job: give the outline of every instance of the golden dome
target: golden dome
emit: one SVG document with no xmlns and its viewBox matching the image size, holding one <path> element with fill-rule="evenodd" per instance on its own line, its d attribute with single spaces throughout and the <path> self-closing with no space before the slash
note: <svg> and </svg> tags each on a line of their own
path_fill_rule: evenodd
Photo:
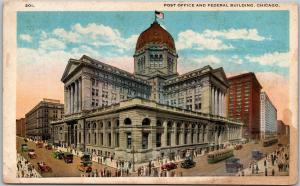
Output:
<svg viewBox="0 0 300 186">
<path fill-rule="evenodd" d="M 175 50 L 175 47 L 174 40 L 171 35 L 172 34 L 168 33 L 164 28 L 162 28 L 156 21 L 152 23 L 150 27 L 141 33 L 137 41 L 136 46 L 136 51 L 142 48 L 147 44 L 149 43 L 158 44 L 165 44 L 171 49 Z"/>
</svg>

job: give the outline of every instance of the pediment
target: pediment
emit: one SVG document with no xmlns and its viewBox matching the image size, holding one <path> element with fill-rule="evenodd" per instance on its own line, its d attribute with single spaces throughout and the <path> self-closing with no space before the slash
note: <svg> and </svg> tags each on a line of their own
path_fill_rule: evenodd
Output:
<svg viewBox="0 0 300 186">
<path fill-rule="evenodd" d="M 228 84 L 228 81 L 225 73 L 222 67 L 221 68 L 215 69 L 213 73 L 218 79 L 227 84 Z"/>
<path fill-rule="evenodd" d="M 63 81 L 77 68 L 80 64 L 80 62 L 76 60 L 70 59 L 68 62 L 67 66 L 66 66 L 65 70 L 61 79 L 61 81 Z"/>
</svg>

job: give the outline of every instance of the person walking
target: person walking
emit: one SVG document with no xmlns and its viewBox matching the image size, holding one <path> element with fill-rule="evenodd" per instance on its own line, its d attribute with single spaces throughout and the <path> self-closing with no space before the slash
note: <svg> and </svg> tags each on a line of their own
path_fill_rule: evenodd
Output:
<svg viewBox="0 0 300 186">
<path fill-rule="evenodd" d="M 268 176 L 267 169 L 266 167 L 265 170 L 265 176 Z"/>
<path fill-rule="evenodd" d="M 275 174 L 275 172 L 273 168 L 272 170 L 272 176 L 276 175 Z"/>
</svg>

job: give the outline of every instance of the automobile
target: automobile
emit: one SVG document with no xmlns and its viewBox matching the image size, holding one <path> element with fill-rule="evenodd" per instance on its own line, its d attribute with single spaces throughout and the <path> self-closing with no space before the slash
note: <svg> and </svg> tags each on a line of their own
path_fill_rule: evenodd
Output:
<svg viewBox="0 0 300 186">
<path fill-rule="evenodd" d="M 243 164 L 240 163 L 240 159 L 238 158 L 232 157 L 230 158 L 225 161 L 226 171 L 228 173 L 236 173 L 240 170 L 243 169 Z"/>
<path fill-rule="evenodd" d="M 181 168 L 189 169 L 190 168 L 194 167 L 196 164 L 197 163 L 193 161 L 192 158 L 187 158 L 182 162 L 181 163 Z"/>
<path fill-rule="evenodd" d="M 28 145 L 26 144 L 22 144 L 21 147 L 21 152 L 27 152 L 28 150 Z"/>
<path fill-rule="evenodd" d="M 73 163 L 73 154 L 69 152 L 65 152 L 63 155 L 63 160 L 64 158 L 65 163 Z"/>
<path fill-rule="evenodd" d="M 168 170 L 167 171 L 174 169 L 178 168 L 177 167 L 177 165 L 175 163 L 171 162 L 164 164 L 160 167 L 164 170 Z"/>
<path fill-rule="evenodd" d="M 78 166 L 78 170 L 85 173 L 89 173 L 92 172 L 92 167 L 90 165 L 86 165 L 82 164 Z"/>
<path fill-rule="evenodd" d="M 257 160 L 258 160 L 264 157 L 264 154 L 261 152 L 257 150 L 253 150 L 252 153 L 252 159 Z"/>
<path fill-rule="evenodd" d="M 37 156 L 34 149 L 29 149 L 28 152 L 28 157 L 31 159 L 35 159 Z"/>
<path fill-rule="evenodd" d="M 44 172 L 52 172 L 51 166 L 50 168 L 49 166 L 44 163 L 46 162 L 38 162 L 37 165 L 38 165 L 38 169 L 43 173 Z"/>
<path fill-rule="evenodd" d="M 241 150 L 243 146 L 240 144 L 236 144 L 234 148 L 236 150 Z"/>
<path fill-rule="evenodd" d="M 81 156 L 80 160 L 81 158 L 81 161 L 86 162 L 91 161 L 91 154 L 87 153 L 85 153 Z"/>
<path fill-rule="evenodd" d="M 45 145 L 45 149 L 50 150 L 52 150 L 52 144 L 51 143 L 47 143 L 49 144 Z"/>
<path fill-rule="evenodd" d="M 53 155 L 52 156 L 57 159 L 63 159 L 64 153 L 61 151 L 57 151 L 53 152 Z"/>
<path fill-rule="evenodd" d="M 43 148 L 43 142 L 39 141 L 37 142 L 36 143 L 36 147 L 39 148 Z"/>
</svg>

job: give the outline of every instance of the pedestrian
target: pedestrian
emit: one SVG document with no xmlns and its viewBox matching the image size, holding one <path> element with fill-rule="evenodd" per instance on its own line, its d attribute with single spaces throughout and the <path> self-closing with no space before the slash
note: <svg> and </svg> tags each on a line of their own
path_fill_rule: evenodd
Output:
<svg viewBox="0 0 300 186">
<path fill-rule="evenodd" d="M 267 169 L 266 167 L 265 170 L 265 176 L 268 176 Z"/>
<path fill-rule="evenodd" d="M 256 174 L 258 174 L 259 168 L 257 163 L 256 166 Z"/>
<path fill-rule="evenodd" d="M 276 175 L 275 174 L 275 172 L 273 168 L 272 170 L 272 176 Z"/>
</svg>

